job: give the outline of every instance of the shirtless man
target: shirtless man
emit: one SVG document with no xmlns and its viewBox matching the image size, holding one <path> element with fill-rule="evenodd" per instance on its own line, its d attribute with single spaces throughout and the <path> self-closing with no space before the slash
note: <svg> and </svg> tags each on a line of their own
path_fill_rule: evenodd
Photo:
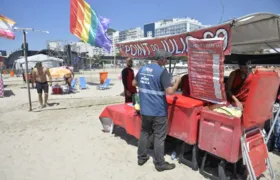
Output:
<svg viewBox="0 0 280 180">
<path fill-rule="evenodd" d="M 49 89 L 47 79 L 47 75 L 49 78 L 50 84 L 51 86 L 51 82 L 52 78 L 50 74 L 49 69 L 42 66 L 42 63 L 38 62 L 33 70 L 32 75 L 34 82 L 36 82 L 36 86 L 37 92 L 39 96 L 39 100 L 41 107 L 42 108 L 43 108 L 49 104 L 47 104 L 48 96 L 48 91 Z M 44 101 L 44 105 L 43 103 L 42 92 L 44 89 L 44 94 L 45 96 Z"/>
</svg>

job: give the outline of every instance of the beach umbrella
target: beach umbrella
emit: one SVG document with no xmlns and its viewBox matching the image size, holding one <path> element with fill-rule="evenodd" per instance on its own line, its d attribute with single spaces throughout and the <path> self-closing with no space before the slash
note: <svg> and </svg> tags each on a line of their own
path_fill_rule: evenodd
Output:
<svg viewBox="0 0 280 180">
<path fill-rule="evenodd" d="M 70 74 L 71 74 L 71 71 L 68 69 L 61 67 L 56 67 L 54 68 L 50 68 L 49 70 L 52 77 L 53 78 L 62 78 L 65 76 L 63 75 Z"/>
</svg>

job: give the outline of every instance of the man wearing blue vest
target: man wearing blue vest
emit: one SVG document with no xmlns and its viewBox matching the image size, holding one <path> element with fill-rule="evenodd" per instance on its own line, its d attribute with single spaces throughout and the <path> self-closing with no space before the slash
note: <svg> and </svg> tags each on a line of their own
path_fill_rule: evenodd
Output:
<svg viewBox="0 0 280 180">
<path fill-rule="evenodd" d="M 138 165 L 142 166 L 147 162 L 149 158 L 147 154 L 147 147 L 149 135 L 151 131 L 154 133 L 154 155 L 155 153 L 154 161 L 155 167 L 157 171 L 162 172 L 160 171 L 170 170 L 175 168 L 175 164 L 170 164 L 167 162 L 165 162 L 164 155 L 164 147 L 165 141 L 167 134 L 168 120 L 167 116 L 168 110 L 168 106 L 166 100 L 166 93 L 172 95 L 178 88 L 180 81 L 181 77 L 178 78 L 172 87 L 170 75 L 164 67 L 167 61 L 167 59 L 171 57 L 171 53 L 169 53 L 163 50 L 159 50 L 155 52 L 155 59 L 153 63 L 142 67 L 138 72 L 134 80 L 133 81 L 133 85 L 139 87 L 140 105 L 141 109 L 140 110 L 142 117 L 142 128 L 139 142 L 138 151 Z"/>
</svg>

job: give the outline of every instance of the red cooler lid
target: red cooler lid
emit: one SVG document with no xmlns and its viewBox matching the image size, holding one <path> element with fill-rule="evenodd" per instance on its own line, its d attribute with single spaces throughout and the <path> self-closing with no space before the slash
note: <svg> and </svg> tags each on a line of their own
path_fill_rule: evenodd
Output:
<svg viewBox="0 0 280 180">
<path fill-rule="evenodd" d="M 243 118 L 243 124 L 245 128 L 249 128 L 254 126 L 263 124 L 264 122 L 270 118 L 271 118 L 272 114 L 273 106 L 276 99 L 277 94 L 280 82 L 280 78 L 276 72 L 256 70 L 253 76 L 252 77 L 252 81 L 250 87 L 249 93 L 244 106 Z"/>
<path fill-rule="evenodd" d="M 199 100 L 189 97 L 184 96 L 181 94 L 176 94 L 174 95 L 166 95 L 166 99 L 168 104 L 173 104 L 175 102 L 177 107 L 178 106 L 179 106 L 187 108 L 191 108 L 201 106 L 205 103 L 203 101 Z"/>
</svg>

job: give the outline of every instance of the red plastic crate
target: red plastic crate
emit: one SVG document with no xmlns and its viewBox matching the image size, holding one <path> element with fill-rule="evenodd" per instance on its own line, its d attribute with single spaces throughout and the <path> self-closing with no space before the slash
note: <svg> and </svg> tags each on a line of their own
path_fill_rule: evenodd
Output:
<svg viewBox="0 0 280 180">
<path fill-rule="evenodd" d="M 212 111 L 206 110 L 202 110 L 201 113 L 200 125 L 199 134 L 199 140 L 198 145 L 200 149 L 222 158 L 232 163 L 236 163 L 241 157 L 240 139 L 242 134 L 241 127 L 241 119 L 239 118 L 229 116 Z"/>
</svg>

